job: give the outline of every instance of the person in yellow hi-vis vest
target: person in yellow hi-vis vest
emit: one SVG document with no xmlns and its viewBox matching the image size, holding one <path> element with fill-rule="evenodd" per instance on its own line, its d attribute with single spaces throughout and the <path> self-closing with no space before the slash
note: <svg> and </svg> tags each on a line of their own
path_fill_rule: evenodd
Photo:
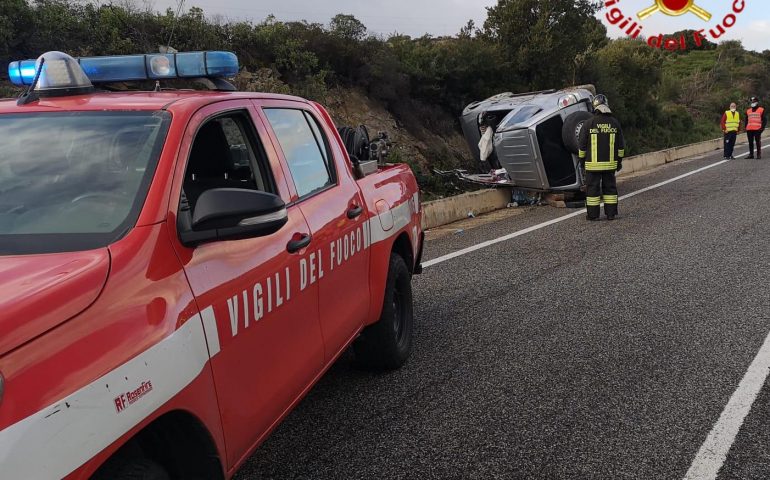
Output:
<svg viewBox="0 0 770 480">
<path fill-rule="evenodd" d="M 586 172 L 586 192 L 587 220 L 592 221 L 599 220 L 603 201 L 607 220 L 614 220 L 618 214 L 618 192 L 615 174 L 622 169 L 622 161 L 625 154 L 625 143 L 620 122 L 613 116 L 606 96 L 600 94 L 593 98 L 594 117 L 585 121 L 580 133 L 578 154 Z"/>
<path fill-rule="evenodd" d="M 737 110 L 737 104 L 733 102 L 730 106 L 730 109 L 724 113 L 721 122 L 721 128 L 724 134 L 724 159 L 735 159 L 733 155 L 734 150 L 738 133 L 740 128 L 741 120 L 740 114 Z"/>
</svg>

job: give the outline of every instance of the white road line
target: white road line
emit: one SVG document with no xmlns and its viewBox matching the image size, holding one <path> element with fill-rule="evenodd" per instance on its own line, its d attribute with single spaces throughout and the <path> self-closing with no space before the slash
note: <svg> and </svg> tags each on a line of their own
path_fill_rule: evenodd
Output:
<svg viewBox="0 0 770 480">
<path fill-rule="evenodd" d="M 423 268 L 427 268 L 467 254 L 490 246 L 499 243 L 524 235 L 570 219 L 585 214 L 587 210 L 583 209 L 574 212 L 506 235 L 471 246 L 434 259 L 422 262 Z M 657 184 L 620 197 L 620 201 L 634 196 L 660 187 L 717 166 L 727 162 L 727 160 L 723 160 L 718 162 Z"/>
<path fill-rule="evenodd" d="M 584 209 L 524 229 L 456 251 L 446 255 L 430 260 L 422 262 L 423 268 L 427 268 L 447 261 L 485 248 L 547 227 L 570 219 L 586 213 Z M 666 185 L 715 167 L 724 164 L 730 160 L 723 160 L 659 183 L 622 196 L 618 199 L 623 200 L 632 197 Z M 736 156 L 736 158 L 748 156 L 748 151 L 746 153 Z M 769 145 L 764 148 L 770 147 Z"/>
<path fill-rule="evenodd" d="M 659 183 L 619 197 L 619 200 L 624 200 L 660 187 L 677 181 L 723 164 L 728 162 L 730 160 L 722 160 L 718 162 L 687 173 L 670 179 Z"/>
<path fill-rule="evenodd" d="M 715 480 L 739 431 L 755 400 L 770 373 L 770 333 L 763 344 L 730 400 L 698 452 L 684 480 Z M 576 217 L 585 213 L 585 209 L 494 239 L 424 262 L 423 267 L 429 267 L 453 259 L 498 243 L 506 241 Z M 726 163 L 727 159 L 712 164 L 620 197 L 620 199 L 627 199 Z M 740 158 L 748 156 L 747 152 L 736 156 Z"/>
<path fill-rule="evenodd" d="M 715 480 L 739 431 L 755 400 L 765 382 L 770 371 L 770 334 L 769 334 L 719 418 L 699 450 L 691 466 L 684 478 L 686 480 Z"/>
<path fill-rule="evenodd" d="M 739 432 L 770 372 L 770 335 L 769 333 L 747 371 L 696 455 L 688 471 L 683 480 L 712 480 L 716 479 Z M 737 157 L 745 157 L 747 153 Z"/>
<path fill-rule="evenodd" d="M 422 262 L 423 268 L 430 267 L 484 248 L 502 242 L 539 230 L 546 227 L 586 213 L 584 209 L 537 225 L 497 238 L 480 243 L 451 253 L 431 260 Z"/>
</svg>

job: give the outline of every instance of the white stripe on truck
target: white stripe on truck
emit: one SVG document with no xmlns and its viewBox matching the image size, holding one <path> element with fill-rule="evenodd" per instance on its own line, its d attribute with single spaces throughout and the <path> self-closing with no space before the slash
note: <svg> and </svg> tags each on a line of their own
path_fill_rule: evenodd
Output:
<svg viewBox="0 0 770 480">
<path fill-rule="evenodd" d="M 412 221 L 413 216 L 419 208 L 419 204 L 416 200 L 416 194 L 413 198 L 403 202 L 397 206 L 392 208 L 388 211 L 372 217 L 369 221 L 371 236 L 370 244 L 374 244 L 386 240 L 391 237 L 400 233 L 402 229 Z M 389 220 L 392 216 L 393 227 L 385 230 L 383 226 L 390 223 Z"/>
<path fill-rule="evenodd" d="M 118 439 L 187 387 L 203 370 L 207 362 L 220 352 L 219 335 L 213 308 L 209 306 L 183 324 L 177 331 L 139 355 L 59 401 L 0 431 L 0 477 L 12 479 L 57 480 L 68 475 Z M 370 244 L 381 242 L 397 234 L 410 223 L 420 209 L 418 193 L 385 213 L 369 218 Z M 393 227 L 385 231 L 381 215 L 392 216 Z M 416 236 L 416 226 L 411 233 Z"/>
<path fill-rule="evenodd" d="M 5 429 L 0 432 L 0 477 L 11 479 L 58 480 L 74 471 L 146 418 L 190 384 L 202 371 L 209 357 L 201 319 L 196 315 L 186 322 L 175 332 L 136 357 L 63 399 Z M 118 403 L 124 406 L 119 411 Z"/>
</svg>

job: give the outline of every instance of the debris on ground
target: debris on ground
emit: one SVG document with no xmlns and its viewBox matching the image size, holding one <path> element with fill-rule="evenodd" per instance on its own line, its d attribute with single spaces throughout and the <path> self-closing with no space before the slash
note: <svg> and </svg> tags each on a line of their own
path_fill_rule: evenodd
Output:
<svg viewBox="0 0 770 480">
<path fill-rule="evenodd" d="M 528 206 L 537 205 L 541 203 L 542 198 L 542 194 L 534 192 L 516 189 L 512 190 L 512 201 L 509 205 L 509 208 L 512 204 L 514 207 L 523 206 Z"/>
</svg>

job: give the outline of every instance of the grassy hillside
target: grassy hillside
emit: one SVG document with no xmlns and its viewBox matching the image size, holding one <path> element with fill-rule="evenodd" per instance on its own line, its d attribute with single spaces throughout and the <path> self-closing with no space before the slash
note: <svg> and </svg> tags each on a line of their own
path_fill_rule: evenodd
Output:
<svg viewBox="0 0 770 480">
<path fill-rule="evenodd" d="M 684 55 L 670 55 L 666 57 L 663 66 L 663 77 L 658 89 L 661 102 L 668 108 L 674 108 L 687 113 L 682 118 L 692 117 L 695 138 L 712 137 L 721 135 L 718 125 L 719 117 L 731 102 L 736 102 L 741 110 L 748 108 L 749 97 L 755 95 L 766 98 L 770 87 L 770 50 L 762 54 L 745 51 L 738 42 L 726 42 L 713 49 L 690 52 Z"/>
</svg>

